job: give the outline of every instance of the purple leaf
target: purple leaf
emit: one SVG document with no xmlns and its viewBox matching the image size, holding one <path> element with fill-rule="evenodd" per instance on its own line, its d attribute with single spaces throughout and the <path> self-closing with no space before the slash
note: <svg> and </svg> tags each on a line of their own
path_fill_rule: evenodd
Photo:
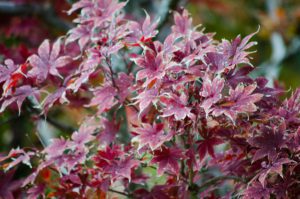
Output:
<svg viewBox="0 0 300 199">
<path fill-rule="evenodd" d="M 275 161 L 268 164 L 269 165 L 264 165 L 262 170 L 250 181 L 252 181 L 258 178 L 259 182 L 265 187 L 266 183 L 266 179 L 268 175 L 268 174 L 272 173 L 276 173 L 277 174 L 283 178 L 283 165 L 286 164 L 295 162 L 287 158 L 282 158 Z M 264 161 L 262 164 L 265 163 Z"/>
<path fill-rule="evenodd" d="M 253 162 L 266 156 L 268 156 L 269 161 L 270 160 L 274 160 L 278 154 L 276 150 L 280 149 L 285 146 L 284 131 L 282 131 L 282 129 L 277 130 L 279 129 L 272 128 L 262 127 L 261 131 L 261 135 L 254 137 L 250 138 L 248 141 L 251 145 L 259 149 L 256 151 L 252 161 L 254 161 Z"/>
<path fill-rule="evenodd" d="M 270 198 L 271 190 L 268 188 L 264 187 L 258 182 L 254 182 L 242 193 L 244 199 L 260 199 L 265 198 L 263 199 L 268 199 Z"/>
</svg>

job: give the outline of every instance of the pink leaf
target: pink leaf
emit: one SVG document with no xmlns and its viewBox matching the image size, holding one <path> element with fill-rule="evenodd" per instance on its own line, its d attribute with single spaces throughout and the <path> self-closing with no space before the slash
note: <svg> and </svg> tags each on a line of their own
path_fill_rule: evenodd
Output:
<svg viewBox="0 0 300 199">
<path fill-rule="evenodd" d="M 213 110 L 212 115 L 217 116 L 219 116 L 223 114 L 230 118 L 234 123 L 236 118 L 239 113 L 251 113 L 256 111 L 258 107 L 254 104 L 257 102 L 263 97 L 263 94 L 257 93 L 252 94 L 254 93 L 252 92 L 256 89 L 256 85 L 242 86 L 244 85 L 240 84 L 234 89 L 236 90 L 230 89 L 229 93 L 229 97 L 227 98 L 225 102 L 221 103 L 212 109 Z"/>
<path fill-rule="evenodd" d="M 135 130 L 138 135 L 133 138 L 132 142 L 137 141 L 139 144 L 139 149 L 140 149 L 145 146 L 149 146 L 150 147 L 152 151 L 156 149 L 161 146 L 164 142 L 168 141 L 173 137 L 173 133 L 172 131 L 168 132 L 165 132 L 163 128 L 164 127 L 163 124 L 154 124 L 153 126 L 145 123 L 142 128 L 139 128 L 135 129 Z"/>
</svg>

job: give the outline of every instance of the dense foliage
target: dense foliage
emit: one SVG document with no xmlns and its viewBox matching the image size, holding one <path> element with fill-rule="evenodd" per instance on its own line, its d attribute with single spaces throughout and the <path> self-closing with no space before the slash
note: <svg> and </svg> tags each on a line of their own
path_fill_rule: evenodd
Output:
<svg viewBox="0 0 300 199">
<path fill-rule="evenodd" d="M 36 54 L 30 55 L 23 64 L 15 64 L 13 60 L 6 59 L 0 69 L 0 82 L 2 86 L 1 111 L 17 108 L 21 115 L 23 103 L 27 102 L 27 109 L 46 119 L 48 111 L 54 106 L 81 106 L 90 113 L 69 138 L 56 138 L 42 150 L 32 148 L 14 149 L 6 156 L 0 158 L 4 170 L 11 176 L 16 166 L 23 163 L 32 168 L 32 173 L 19 183 L 27 192 L 27 198 L 104 198 L 110 196 L 136 198 L 213 198 L 217 197 L 268 198 L 296 198 L 300 193 L 299 173 L 300 165 L 300 114 L 300 90 L 296 90 L 289 99 L 281 100 L 282 89 L 268 87 L 268 81 L 263 77 L 251 78 L 250 74 L 254 69 L 249 60 L 250 49 L 257 43 L 250 41 L 254 33 L 243 38 L 239 36 L 232 40 L 215 40 L 212 33 L 205 33 L 201 27 L 193 27 L 191 18 L 186 10 L 174 13 L 174 23 L 169 34 L 163 42 L 156 40 L 158 21 L 153 21 L 147 13 L 144 22 L 137 22 L 126 18 L 122 12 L 125 3 L 120 3 L 115 0 L 81 0 L 73 4 L 67 14 L 80 13 L 74 21 L 76 25 L 66 35 L 52 42 L 47 39 L 42 42 Z M 9 189 L 1 189 L 0 193 L 3 198 L 13 198 Z M 153 178 L 160 180 L 158 184 L 153 185 Z"/>
</svg>

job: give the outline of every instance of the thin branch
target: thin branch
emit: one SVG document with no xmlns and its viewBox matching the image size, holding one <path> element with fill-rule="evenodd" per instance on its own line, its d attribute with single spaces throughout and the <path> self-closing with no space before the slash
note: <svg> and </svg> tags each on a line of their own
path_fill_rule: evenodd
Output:
<svg viewBox="0 0 300 199">
<path fill-rule="evenodd" d="M 114 76 L 114 72 L 112 68 L 111 58 L 109 57 L 105 57 L 106 61 L 106 65 L 107 64 L 110 71 L 111 80 L 113 85 L 113 87 L 115 87 L 119 92 L 120 90 L 115 81 Z"/>
<path fill-rule="evenodd" d="M 198 190 L 198 192 L 206 188 L 215 184 L 220 181 L 225 180 L 232 180 L 241 182 L 245 182 L 246 181 L 242 178 L 237 176 L 219 176 L 214 178 L 213 178 L 207 181 L 201 185 L 196 187 Z"/>
<path fill-rule="evenodd" d="M 118 191 L 113 189 L 109 189 L 107 190 L 113 193 L 116 193 L 120 195 L 122 195 L 128 197 L 131 195 L 120 191 Z"/>
<path fill-rule="evenodd" d="M 36 15 L 50 25 L 54 26 L 58 29 L 62 30 L 63 31 L 68 31 L 72 26 L 71 24 L 67 22 L 56 16 L 56 14 L 54 8 L 49 3 L 39 4 L 19 4 L 12 2 L 7 1 L 3 2 L 0 2 L 0 12 L 1 14 L 22 15 Z"/>
</svg>

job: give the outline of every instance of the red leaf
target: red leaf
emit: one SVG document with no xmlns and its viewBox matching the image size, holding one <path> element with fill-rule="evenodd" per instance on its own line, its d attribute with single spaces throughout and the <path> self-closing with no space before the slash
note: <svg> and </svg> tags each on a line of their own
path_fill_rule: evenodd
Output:
<svg viewBox="0 0 300 199">
<path fill-rule="evenodd" d="M 215 146 L 223 143 L 223 141 L 221 139 L 212 137 L 210 137 L 203 140 L 198 141 L 198 148 L 200 159 L 201 160 L 203 160 L 205 158 L 206 154 L 208 154 L 212 157 L 215 158 L 214 147 Z"/>
<path fill-rule="evenodd" d="M 158 149 L 153 152 L 154 155 L 150 163 L 153 164 L 158 164 L 158 171 L 157 169 L 158 175 L 162 175 L 165 171 L 169 171 L 175 174 L 175 175 L 179 175 L 179 163 L 178 161 L 184 157 L 184 156 L 181 149 L 175 148 L 168 148 L 164 146 L 162 146 L 161 149 Z"/>
</svg>

